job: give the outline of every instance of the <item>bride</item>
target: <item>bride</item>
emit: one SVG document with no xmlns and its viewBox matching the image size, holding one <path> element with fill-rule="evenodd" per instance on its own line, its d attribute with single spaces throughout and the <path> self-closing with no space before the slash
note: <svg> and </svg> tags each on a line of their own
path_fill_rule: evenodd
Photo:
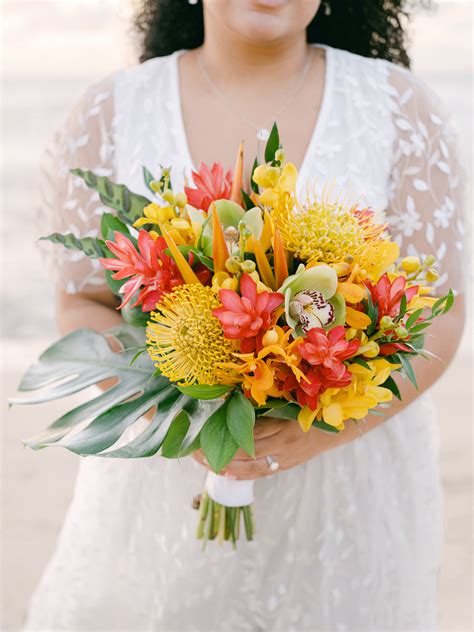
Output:
<svg viewBox="0 0 474 632">
<path fill-rule="evenodd" d="M 419 366 L 420 393 L 402 383 L 403 401 L 392 404 L 385 417 L 372 415 L 335 436 L 315 429 L 305 436 L 293 421 L 272 420 L 256 425 L 257 461 L 238 455 L 225 471 L 230 478 L 256 478 L 256 541 L 240 543 L 237 552 L 210 545 L 204 554 L 194 537 L 196 518 L 189 501 L 201 490 L 206 471 L 201 454 L 178 461 L 155 458 L 128 461 L 88 458 L 82 462 L 73 499 L 54 554 L 31 601 L 25 629 L 54 631 L 285 631 L 426 631 L 436 629 L 436 594 L 442 532 L 441 497 L 437 457 L 436 412 L 426 392 L 447 367 L 458 345 L 463 325 L 460 188 L 451 135 L 433 95 L 409 71 L 403 26 L 406 17 L 401 0 L 202 0 L 144 0 L 137 23 L 143 35 L 142 63 L 105 79 L 90 88 L 74 110 L 49 154 L 49 222 L 53 230 L 96 236 L 103 208 L 98 198 L 67 173 L 70 167 L 89 168 L 144 194 L 142 164 L 156 173 L 171 160 L 176 190 L 201 162 L 233 165 L 235 147 L 245 138 L 248 159 L 261 149 L 273 120 L 277 119 L 287 156 L 299 165 L 299 189 L 315 177 L 320 186 L 335 179 L 338 187 L 358 197 L 360 205 L 385 210 L 389 228 L 406 255 L 435 253 L 441 268 L 440 291 L 452 287 L 459 292 L 455 308 L 437 324 L 427 348 L 439 358 Z M 54 263 L 58 278 L 58 319 L 63 334 L 82 326 L 104 331 L 120 322 L 115 302 L 94 262 L 56 249 Z M 270 456 L 281 465 L 275 473 L 264 456 Z"/>
</svg>

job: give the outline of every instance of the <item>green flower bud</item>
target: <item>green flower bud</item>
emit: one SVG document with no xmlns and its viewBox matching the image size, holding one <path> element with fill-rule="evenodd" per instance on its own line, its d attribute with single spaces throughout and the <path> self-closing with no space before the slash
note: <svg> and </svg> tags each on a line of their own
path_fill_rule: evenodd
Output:
<svg viewBox="0 0 474 632">
<path fill-rule="evenodd" d="M 242 272 L 250 274 L 251 273 L 255 271 L 256 267 L 256 266 L 255 262 L 249 259 L 248 259 L 241 262 L 240 265 Z"/>
<path fill-rule="evenodd" d="M 394 323 L 393 324 L 393 319 L 388 316 L 383 316 L 380 321 L 380 328 L 383 330 L 392 328 Z"/>
<path fill-rule="evenodd" d="M 226 260 L 225 265 L 225 266 L 229 273 L 234 274 L 236 274 L 240 272 L 241 268 L 241 262 L 239 258 L 235 256 L 231 256 Z"/>
<path fill-rule="evenodd" d="M 433 255 L 429 255 L 425 257 L 424 262 L 425 265 L 430 267 L 436 264 L 436 259 Z"/>
<path fill-rule="evenodd" d="M 170 204 L 174 205 L 175 203 L 175 197 L 173 191 L 169 189 L 167 189 L 163 192 L 162 196 L 163 200 L 164 200 Z"/>
</svg>

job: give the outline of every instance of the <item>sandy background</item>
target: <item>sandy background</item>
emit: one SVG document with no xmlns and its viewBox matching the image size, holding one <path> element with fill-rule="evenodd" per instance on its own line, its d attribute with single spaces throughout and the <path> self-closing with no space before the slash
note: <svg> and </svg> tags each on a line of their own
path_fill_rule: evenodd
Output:
<svg viewBox="0 0 474 632">
<path fill-rule="evenodd" d="M 3 38 L 2 55 L 3 92 L 2 97 L 2 321 L 2 483 L 2 630 L 18 630 L 23 619 L 28 597 L 50 555 L 73 489 L 78 457 L 56 450 L 35 453 L 22 449 L 21 438 L 33 434 L 65 410 L 64 403 L 7 411 L 4 398 L 14 393 L 22 371 L 57 335 L 54 319 L 53 291 L 37 251 L 33 246 L 34 182 L 41 150 L 76 99 L 90 82 L 126 64 L 133 63 L 133 46 L 128 34 L 130 7 L 122 1 L 62 0 L 14 0 L 1 2 Z M 440 410 L 441 454 L 446 514 L 446 534 L 444 560 L 440 580 L 440 605 L 443 630 L 464 632 L 472 629 L 472 551 L 470 543 L 472 528 L 472 334 L 469 330 L 456 360 L 433 390 Z M 472 2 L 443 2 L 435 12 L 418 16 L 413 25 L 414 68 L 442 97 L 460 134 L 461 152 L 468 174 L 472 174 Z"/>
</svg>

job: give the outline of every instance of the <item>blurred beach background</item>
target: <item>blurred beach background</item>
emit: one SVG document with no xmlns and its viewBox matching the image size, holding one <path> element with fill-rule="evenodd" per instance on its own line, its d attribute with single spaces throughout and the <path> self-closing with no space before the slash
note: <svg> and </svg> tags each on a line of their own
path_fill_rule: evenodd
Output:
<svg viewBox="0 0 474 632">
<path fill-rule="evenodd" d="M 49 450 L 36 453 L 23 448 L 21 439 L 37 432 L 67 408 L 60 403 L 7 411 L 6 397 L 14 394 L 22 372 L 58 335 L 54 318 L 54 291 L 34 241 L 35 184 L 41 153 L 52 134 L 89 83 L 135 61 L 136 55 L 131 27 L 132 5 L 126 0 L 3 0 L 2 5 L 2 162 L 1 166 L 2 246 L 2 442 L 2 615 L 1 630 L 19 630 L 23 621 L 29 597 L 51 553 L 72 493 L 79 458 L 62 450 Z M 472 328 L 468 326 L 458 357 L 433 390 L 440 413 L 441 460 L 445 507 L 445 543 L 439 597 L 442 630 L 453 632 L 472 631 L 472 376 Z M 444 101 L 459 135 L 461 156 L 470 185 L 472 171 L 473 5 L 471 1 L 440 2 L 431 10 L 417 13 L 411 27 L 414 71 L 426 80 Z M 467 215 L 470 223 L 472 205 L 468 202 Z"/>
</svg>

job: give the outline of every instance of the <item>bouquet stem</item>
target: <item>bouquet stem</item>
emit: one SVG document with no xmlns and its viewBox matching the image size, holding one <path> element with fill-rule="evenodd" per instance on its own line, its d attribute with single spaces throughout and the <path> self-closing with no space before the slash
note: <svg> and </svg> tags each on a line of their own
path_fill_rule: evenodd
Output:
<svg viewBox="0 0 474 632">
<path fill-rule="evenodd" d="M 248 541 L 253 540 L 254 529 L 253 522 L 252 509 L 251 505 L 239 507 L 229 507 L 221 504 L 211 498 L 206 490 L 201 496 L 199 511 L 199 520 L 196 533 L 197 539 L 203 540 L 203 547 L 204 549 L 208 540 L 217 540 L 221 545 L 226 541 L 231 541 L 234 548 L 240 536 L 240 525 L 243 518 L 246 537 Z"/>
<path fill-rule="evenodd" d="M 197 538 L 203 541 L 203 549 L 208 540 L 216 540 L 222 545 L 224 541 L 231 541 L 234 548 L 240 536 L 241 530 L 241 522 L 243 522 L 246 537 L 249 541 L 253 539 L 254 531 L 252 512 L 253 492 L 254 481 L 234 480 L 209 472 L 206 479 L 205 490 L 200 497 L 199 506 L 199 520 L 196 533 Z"/>
</svg>

